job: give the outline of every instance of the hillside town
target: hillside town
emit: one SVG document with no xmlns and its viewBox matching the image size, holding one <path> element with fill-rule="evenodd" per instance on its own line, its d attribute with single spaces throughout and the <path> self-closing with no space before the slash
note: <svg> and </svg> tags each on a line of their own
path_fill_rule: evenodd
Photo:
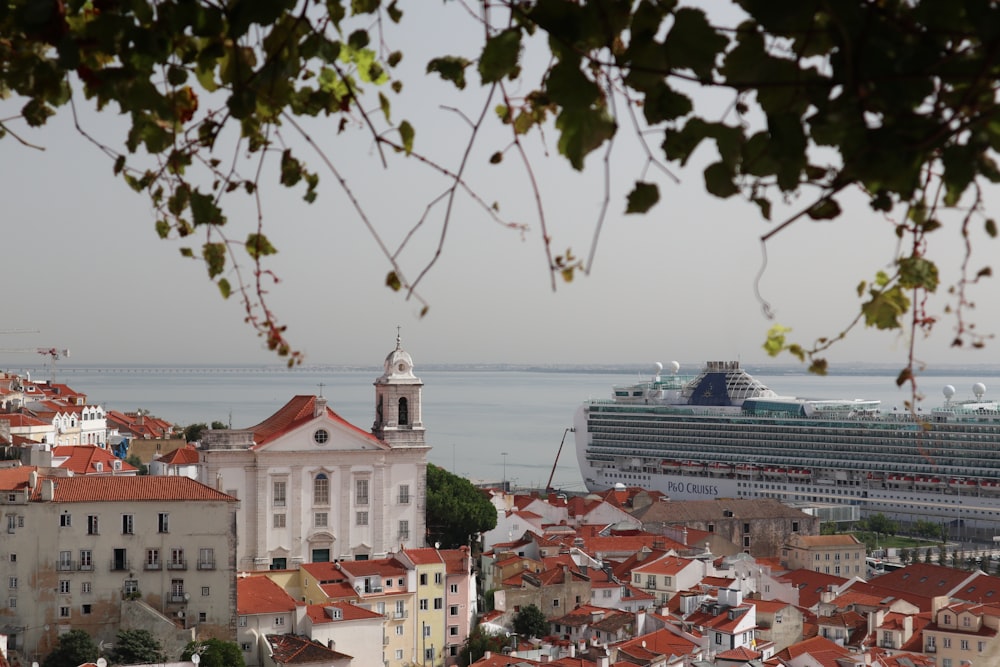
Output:
<svg viewBox="0 0 1000 667">
<path fill-rule="evenodd" d="M 7 529 L 0 552 L 7 601 L 0 605 L 0 667 L 41 664 L 70 631 L 83 631 L 102 647 L 111 647 L 122 630 L 145 630 L 174 661 L 193 643 L 221 640 L 237 645 L 247 667 L 450 667 L 454 665 L 598 667 L 637 665 L 652 667 L 868 667 L 956 667 L 999 663 L 1000 579 L 977 567 L 965 570 L 923 561 L 884 571 L 856 536 L 824 530 L 819 516 L 771 499 L 672 500 L 662 493 L 621 485 L 604 493 L 584 495 L 512 491 L 506 483 L 481 490 L 497 512 L 496 526 L 457 549 L 426 543 L 427 456 L 433 439 L 422 423 L 422 383 L 398 337 L 374 383 L 373 426 L 363 429 L 342 419 L 321 395 L 298 395 L 251 427 L 207 430 L 189 443 L 174 426 L 150 414 L 106 411 L 74 387 L 0 373 L 0 493 Z"/>
</svg>

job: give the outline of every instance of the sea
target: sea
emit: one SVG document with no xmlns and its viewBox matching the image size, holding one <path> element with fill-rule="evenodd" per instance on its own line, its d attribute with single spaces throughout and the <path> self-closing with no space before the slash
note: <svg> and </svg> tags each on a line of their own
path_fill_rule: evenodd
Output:
<svg viewBox="0 0 1000 667">
<path fill-rule="evenodd" d="M 653 371 L 650 364 L 615 364 L 604 366 L 536 366 L 534 365 L 431 366 L 414 368 L 423 385 L 423 418 L 432 463 L 476 482 L 510 482 L 515 488 L 555 488 L 569 492 L 585 490 L 578 467 L 573 433 L 566 433 L 580 404 L 591 398 L 610 398 L 612 386 L 648 379 Z M 140 409 L 178 425 L 219 422 L 234 428 L 247 428 L 264 420 L 295 395 L 324 395 L 330 408 L 354 425 L 369 431 L 375 415 L 374 380 L 382 374 L 381 366 L 222 366 L 91 366 L 62 364 L 55 371 L 54 380 L 87 395 L 89 403 L 124 412 Z M 851 366 L 819 378 L 798 367 L 744 365 L 749 372 L 779 394 L 809 398 L 857 398 L 882 400 L 883 410 L 906 409 L 913 395 L 910 386 L 896 386 L 897 367 Z M 955 398 L 972 398 L 976 382 L 1000 391 L 1000 367 L 953 367 L 920 374 L 918 409 L 928 410 L 943 403 L 942 390 L 947 384 L 955 387 Z M 5 370 L 30 374 L 34 380 L 52 379 L 50 367 Z M 681 373 L 698 372 L 695 366 L 682 368 Z"/>
</svg>

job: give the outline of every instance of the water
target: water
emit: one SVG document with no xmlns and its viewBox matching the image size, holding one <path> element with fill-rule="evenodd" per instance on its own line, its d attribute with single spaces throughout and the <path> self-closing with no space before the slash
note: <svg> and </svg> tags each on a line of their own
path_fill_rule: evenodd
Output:
<svg viewBox="0 0 1000 667">
<path fill-rule="evenodd" d="M 488 481 L 512 480 L 518 486 L 543 487 L 552 473 L 554 487 L 575 491 L 584 490 L 577 465 L 574 436 L 569 433 L 553 474 L 559 444 L 579 405 L 589 398 L 609 398 L 611 385 L 632 383 L 640 378 L 637 369 L 452 369 L 419 367 L 414 370 L 423 383 L 423 420 L 431 450 L 430 461 L 467 478 Z M 56 380 L 88 395 L 88 401 L 122 412 L 140 409 L 182 426 L 219 421 L 240 429 L 260 423 L 297 394 L 324 394 L 330 407 L 353 425 L 369 431 L 374 417 L 374 381 L 382 372 L 381 367 L 357 368 L 316 367 L 289 369 L 282 367 L 162 368 L 88 368 L 59 366 Z M 774 370 L 747 369 L 779 394 L 818 398 L 861 398 L 882 400 L 884 409 L 903 405 L 910 397 L 910 389 L 895 387 L 895 370 L 870 371 L 819 378 L 798 371 L 779 374 Z M 972 398 L 972 384 L 981 382 L 1000 391 L 1000 376 L 994 368 L 983 375 L 967 368 L 920 378 L 924 409 L 941 404 L 941 388 L 948 383 L 956 387 L 956 398 Z M 45 368 L 31 371 L 35 380 L 49 377 Z"/>
</svg>

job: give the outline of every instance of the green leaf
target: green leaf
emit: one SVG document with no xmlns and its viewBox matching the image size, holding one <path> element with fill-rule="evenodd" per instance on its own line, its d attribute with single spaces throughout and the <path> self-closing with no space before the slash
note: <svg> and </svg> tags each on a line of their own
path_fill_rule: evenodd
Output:
<svg viewBox="0 0 1000 667">
<path fill-rule="evenodd" d="M 435 58 L 428 62 L 426 73 L 432 73 L 436 72 L 444 80 L 452 82 L 459 89 L 464 89 L 466 85 L 465 70 L 471 63 L 465 58 L 454 56 L 444 56 L 446 57 Z"/>
<path fill-rule="evenodd" d="M 415 135 L 415 131 L 411 124 L 407 121 L 403 121 L 399 127 L 399 131 L 404 150 L 407 155 L 412 153 Z"/>
<path fill-rule="evenodd" d="M 561 132 L 558 143 L 558 147 L 561 154 L 568 158 L 572 166 L 578 170 L 582 170 L 584 166 L 584 159 L 588 154 L 613 137 L 617 129 L 615 122 L 603 109 L 582 111 L 571 111 L 565 110 L 556 118 L 556 126 Z"/>
<path fill-rule="evenodd" d="M 984 225 L 985 233 L 992 238 L 996 238 L 997 234 L 997 225 L 994 219 L 990 218 L 985 221 Z"/>
<path fill-rule="evenodd" d="M 213 197 L 202 193 L 197 190 L 191 193 L 190 207 L 193 222 L 196 226 L 202 224 L 221 225 L 225 223 L 225 218 L 222 213 L 221 209 L 217 206 Z"/>
<path fill-rule="evenodd" d="M 386 280 L 386 284 L 390 289 L 394 291 L 398 291 L 402 288 L 402 284 L 398 276 L 395 271 L 390 271 L 387 275 Z"/>
<path fill-rule="evenodd" d="M 275 254 L 277 251 L 266 236 L 256 233 L 252 233 L 248 235 L 245 245 L 247 252 L 252 258 L 257 259 L 264 256 Z"/>
<path fill-rule="evenodd" d="M 214 278 L 224 270 L 226 249 L 224 243 L 214 243 L 210 242 L 204 244 L 202 250 L 202 256 L 205 261 L 210 278 Z"/>
<path fill-rule="evenodd" d="M 280 182 L 287 187 L 291 187 L 298 183 L 303 177 L 303 169 L 301 164 L 297 159 L 292 156 L 291 149 L 285 149 L 282 154 L 281 161 L 281 171 Z"/>
<path fill-rule="evenodd" d="M 740 192 L 738 186 L 734 183 L 733 174 L 727 166 L 722 162 L 717 162 L 710 165 L 704 170 L 704 174 L 706 189 L 709 193 L 721 198 L 727 198 Z"/>
<path fill-rule="evenodd" d="M 654 183 L 643 182 L 639 181 L 635 185 L 634 189 L 627 195 L 627 203 L 626 214 L 641 213 L 647 213 L 659 200 L 659 195 L 658 186 Z"/>
<path fill-rule="evenodd" d="M 351 0 L 352 15 L 367 14 L 373 13 L 380 7 L 380 0 Z"/>
<path fill-rule="evenodd" d="M 485 84 L 497 82 L 517 71 L 521 44 L 521 30 L 517 28 L 509 28 L 495 36 L 488 38 L 481 54 L 478 66 L 482 81 Z"/>
<path fill-rule="evenodd" d="M 398 9 L 396 0 L 393 0 L 390 4 L 387 9 L 387 13 L 390 19 L 394 23 L 399 23 L 403 15 L 402 11 Z"/>
<path fill-rule="evenodd" d="M 391 122 L 390 113 L 390 104 L 388 98 L 380 91 L 378 97 L 379 97 L 380 107 L 383 114 L 387 122 Z"/>
<path fill-rule="evenodd" d="M 882 292 L 871 292 L 871 299 L 862 305 L 861 309 L 867 326 L 882 330 L 897 329 L 901 327 L 901 318 L 909 309 L 910 301 L 903 291 L 902 286 L 896 285 Z"/>
<path fill-rule="evenodd" d="M 713 28 L 702 10 L 688 7 L 683 7 L 674 12 L 674 22 L 664 41 L 664 47 L 669 65 L 673 69 L 690 69 L 698 76 L 704 79 L 710 79 L 718 56 L 724 51 L 729 42 L 728 38 Z"/>
<path fill-rule="evenodd" d="M 231 286 L 228 280 L 224 278 L 218 279 L 217 285 L 224 299 L 228 299 L 231 294 Z"/>
<path fill-rule="evenodd" d="M 899 282 L 902 287 L 911 289 L 916 288 L 921 288 L 931 292 L 936 291 L 939 283 L 938 269 L 934 263 L 924 257 L 916 256 L 899 259 Z"/>
<path fill-rule="evenodd" d="M 164 239 L 168 237 L 171 228 L 169 224 L 166 220 L 161 219 L 156 221 L 155 226 L 156 231 L 159 238 Z"/>
<path fill-rule="evenodd" d="M 829 220 L 838 217 L 841 213 L 841 209 L 837 201 L 831 198 L 826 198 L 821 200 L 808 209 L 807 215 L 814 220 Z"/>
</svg>

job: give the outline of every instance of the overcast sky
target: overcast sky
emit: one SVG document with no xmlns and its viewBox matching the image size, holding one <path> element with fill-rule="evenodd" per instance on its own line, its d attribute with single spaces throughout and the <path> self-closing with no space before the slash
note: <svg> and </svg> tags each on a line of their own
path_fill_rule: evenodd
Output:
<svg viewBox="0 0 1000 667">
<path fill-rule="evenodd" d="M 419 304 L 383 287 L 389 266 L 330 175 L 322 171 L 320 197 L 312 207 L 301 203 L 301 193 L 265 188 L 266 230 L 280 251 L 268 265 L 282 281 L 269 289 L 272 307 L 308 363 L 377 364 L 394 345 L 397 325 L 416 363 L 639 363 L 741 358 L 750 363 L 767 359 L 760 347 L 772 322 L 764 317 L 754 284 L 763 262 L 758 238 L 771 228 L 752 205 L 738 199 L 721 201 L 704 192 L 701 167 L 714 160 L 714 147 L 700 148 L 692 166 L 678 171 L 680 186 L 658 176 L 662 202 L 647 216 L 624 216 L 624 193 L 641 172 L 644 158 L 624 136 L 613 152 L 613 197 L 591 274 L 551 290 L 533 196 L 512 152 L 498 168 L 486 164 L 490 155 L 509 141 L 495 126 L 480 138 L 468 179 L 487 201 L 500 201 L 502 214 L 531 226 L 524 236 L 495 224 L 465 197 L 458 200 L 441 258 L 419 289 L 431 308 L 421 320 Z M 3 350 L 52 346 L 71 349 L 71 363 L 94 365 L 113 363 L 280 363 L 246 325 L 237 299 L 222 300 L 200 263 L 180 258 L 178 240 L 158 241 L 149 204 L 112 176 L 112 163 L 75 132 L 65 108 L 43 131 L 25 133 L 45 151 L 24 147 L 8 137 L 1 142 L 4 297 L 0 330 L 37 329 L 40 334 L 0 335 Z M 781 324 L 792 327 L 798 341 L 837 333 L 858 311 L 857 284 L 891 263 L 896 247 L 891 225 L 853 193 L 841 200 L 847 213 L 834 223 L 799 222 L 772 241 L 760 289 Z M 460 116 L 439 106 L 456 104 L 468 117 L 477 114 L 483 97 L 476 74 L 462 97 L 422 71 L 429 56 L 458 51 L 475 40 L 474 28 L 456 16 L 440 17 L 438 11 L 456 11 L 456 3 L 421 3 L 422 17 L 410 6 L 406 33 L 395 37 L 404 52 L 404 97 L 394 100 L 394 120 L 410 118 L 417 129 L 416 148 L 453 164 L 469 133 Z M 446 183 L 410 162 L 391 155 L 389 169 L 382 169 L 362 131 L 335 137 L 336 119 L 309 126 L 351 185 L 388 245 L 395 247 Z M 587 257 L 602 199 L 601 153 L 590 157 L 585 175 L 574 174 L 555 150 L 556 134 L 550 129 L 542 141 L 536 133 L 527 139 L 543 194 L 553 249 Z M 827 355 L 833 362 L 905 362 L 908 342 L 896 334 L 858 331 Z M 935 363 L 991 363 L 995 358 L 996 342 L 982 352 L 949 349 L 955 322 L 943 315 L 931 339 L 921 341 L 916 356 Z M 954 219 L 930 247 L 946 286 L 957 280 L 962 248 Z M 999 330 L 996 280 L 972 289 L 977 309 L 967 316 L 984 334 Z M 402 261 L 413 278 L 430 256 L 440 231 L 440 215 L 421 229 Z M 124 134 L 127 122 L 112 111 L 101 118 L 86 117 L 87 127 L 109 142 Z M 0 368 L 40 361 L 30 352 L 3 351 Z M 241 238 L 255 223 L 252 209 L 242 208 L 230 222 Z M 995 261 L 996 243 L 976 245 L 973 269 Z M 940 312 L 948 297 L 943 292 L 930 304 Z M 10 117 L 18 107 L 0 104 L 0 116 Z"/>
</svg>

